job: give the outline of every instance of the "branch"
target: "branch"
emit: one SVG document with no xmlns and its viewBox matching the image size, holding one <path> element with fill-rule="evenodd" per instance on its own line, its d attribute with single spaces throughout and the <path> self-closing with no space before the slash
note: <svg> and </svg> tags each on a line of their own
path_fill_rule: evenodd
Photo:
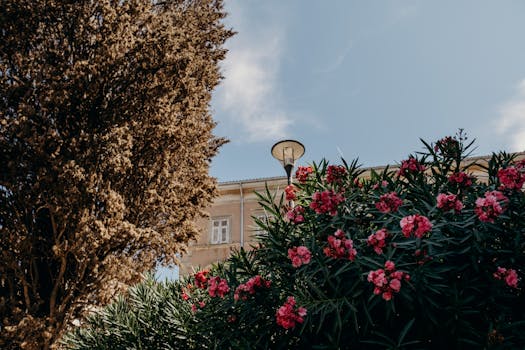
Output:
<svg viewBox="0 0 525 350">
<path fill-rule="evenodd" d="M 50 298 L 50 322 L 53 323 L 54 321 L 56 306 L 56 301 L 59 288 L 66 270 L 67 262 L 66 256 L 65 255 L 61 257 L 61 264 L 59 273 L 54 285 Z"/>
</svg>

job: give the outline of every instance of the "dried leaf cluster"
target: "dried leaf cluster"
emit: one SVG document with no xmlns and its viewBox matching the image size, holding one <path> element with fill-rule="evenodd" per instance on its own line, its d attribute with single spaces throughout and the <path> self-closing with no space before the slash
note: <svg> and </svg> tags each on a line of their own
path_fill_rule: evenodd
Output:
<svg viewBox="0 0 525 350">
<path fill-rule="evenodd" d="M 218 63 L 225 57 L 224 41 L 233 34 L 221 23 L 225 14 L 220 0 L 119 0 L 54 1 L 50 0 L 1 0 L 0 9 L 0 348 L 40 349 L 51 347 L 70 322 L 92 308 L 107 303 L 112 297 L 140 279 L 141 273 L 160 263 L 171 263 L 187 242 L 197 234 L 194 220 L 215 195 L 215 180 L 208 175 L 209 162 L 224 140 L 211 134 L 214 124 L 209 109 L 211 92 L 221 79 Z"/>
</svg>

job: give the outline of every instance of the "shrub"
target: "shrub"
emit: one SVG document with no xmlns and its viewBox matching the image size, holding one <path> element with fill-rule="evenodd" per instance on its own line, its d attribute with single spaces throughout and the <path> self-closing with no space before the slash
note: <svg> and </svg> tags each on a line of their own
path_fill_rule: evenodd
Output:
<svg viewBox="0 0 525 350">
<path fill-rule="evenodd" d="M 301 169 L 301 181 L 295 184 L 295 208 L 288 208 L 284 196 L 278 200 L 268 191 L 260 196 L 262 206 L 275 217 L 267 222 L 257 221 L 269 234 L 260 237 L 260 246 L 251 252 L 239 251 L 225 263 L 213 267 L 209 272 L 187 277 L 177 284 L 179 300 L 171 303 L 190 313 L 191 321 L 184 324 L 186 334 L 197 348 L 238 349 L 278 349 L 301 348 L 328 349 L 515 349 L 525 345 L 525 299 L 522 294 L 525 259 L 525 198 L 522 188 L 525 163 L 506 153 L 493 154 L 488 162 L 478 164 L 465 160 L 472 147 L 461 133 L 432 144 L 424 143 L 425 151 L 412 155 L 395 170 L 387 168 L 379 173 L 372 171 L 369 179 L 364 179 L 355 161 L 335 168 L 325 161 L 313 165 L 311 172 Z M 229 287 L 228 293 L 212 293 L 209 283 L 215 275 Z M 287 214 L 300 208 L 301 221 Z"/>
</svg>

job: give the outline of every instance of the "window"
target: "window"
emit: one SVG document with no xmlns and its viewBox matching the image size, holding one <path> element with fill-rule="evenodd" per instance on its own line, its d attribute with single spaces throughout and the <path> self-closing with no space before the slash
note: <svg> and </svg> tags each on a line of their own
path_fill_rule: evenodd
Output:
<svg viewBox="0 0 525 350">
<path fill-rule="evenodd" d="M 253 232 L 257 235 L 266 235 L 268 232 L 257 224 L 254 219 L 256 219 L 267 225 L 272 218 L 272 216 L 265 213 L 259 213 L 255 215 L 254 216 L 253 228 L 254 226 Z"/>
<path fill-rule="evenodd" d="M 228 217 L 222 217 L 220 218 L 212 218 L 211 223 L 211 244 L 220 244 L 229 242 L 230 230 L 230 221 Z"/>
</svg>

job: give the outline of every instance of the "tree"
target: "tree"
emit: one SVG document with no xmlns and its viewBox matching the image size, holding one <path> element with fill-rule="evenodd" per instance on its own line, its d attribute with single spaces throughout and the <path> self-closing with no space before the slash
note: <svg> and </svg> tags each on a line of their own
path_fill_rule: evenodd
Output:
<svg viewBox="0 0 525 350">
<path fill-rule="evenodd" d="M 135 288 L 129 297 L 120 299 L 65 337 L 66 348 L 73 350 L 94 349 L 138 349 L 148 344 L 151 348 L 224 349 L 519 349 L 525 344 L 525 300 L 522 295 L 525 260 L 525 193 L 525 160 L 503 152 L 483 160 L 465 159 L 472 146 L 461 133 L 456 137 L 447 137 L 432 144 L 425 143 L 425 150 L 409 157 L 396 169 L 387 168 L 379 173 L 373 171 L 366 180 L 356 164 L 331 165 L 324 161 L 310 168 L 299 168 L 294 186 L 285 189 L 286 197 L 277 198 L 269 192 L 261 195 L 261 204 L 272 217 L 259 223 L 268 234 L 260 236 L 260 247 L 249 252 L 239 251 L 226 262 L 184 278 L 177 283 L 160 283 L 149 280 Z M 286 205 L 291 199 L 295 204 L 293 210 Z"/>
<path fill-rule="evenodd" d="M 233 34 L 220 22 L 225 15 L 221 0 L 166 0 L 80 1 L 2 0 L 0 15 L 0 314 L 2 319 L 0 348 L 48 348 L 56 341 L 69 323 L 85 311 L 106 303 L 159 263 L 172 263 L 185 244 L 198 233 L 193 223 L 216 193 L 215 180 L 208 175 L 209 163 L 225 140 L 212 135 L 214 124 L 209 109 L 211 92 L 221 79 L 218 64 L 225 56 L 224 41 Z"/>
</svg>

